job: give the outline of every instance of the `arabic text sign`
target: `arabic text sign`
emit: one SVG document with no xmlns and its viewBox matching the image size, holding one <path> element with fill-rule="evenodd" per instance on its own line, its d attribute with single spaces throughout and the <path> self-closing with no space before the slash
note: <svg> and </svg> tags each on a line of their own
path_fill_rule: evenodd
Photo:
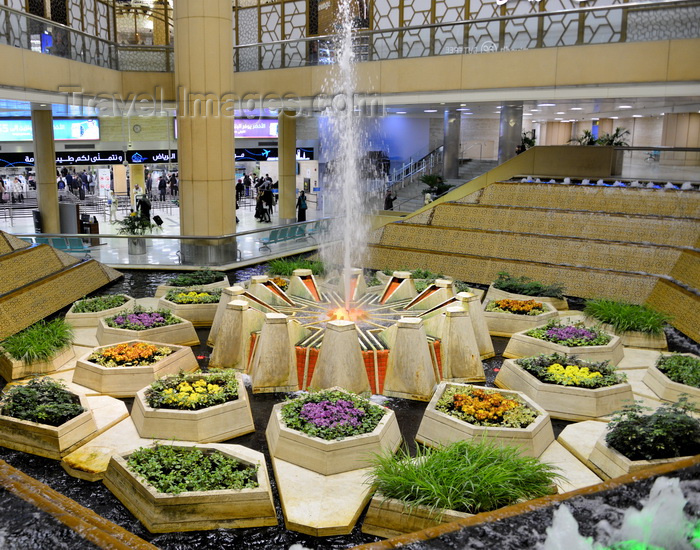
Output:
<svg viewBox="0 0 700 550">
<path fill-rule="evenodd" d="M 234 126 L 234 134 L 235 138 L 278 138 L 278 121 L 273 119 L 258 119 L 254 120 L 240 119 L 236 119 Z"/>
<path fill-rule="evenodd" d="M 100 139 L 99 119 L 55 119 L 53 123 L 54 135 L 54 139 L 59 141 L 78 140 L 83 140 L 96 141 Z M 0 141 L 4 142 L 25 141 L 33 141 L 32 121 L 28 119 L 2 119 L 0 122 Z"/>
</svg>

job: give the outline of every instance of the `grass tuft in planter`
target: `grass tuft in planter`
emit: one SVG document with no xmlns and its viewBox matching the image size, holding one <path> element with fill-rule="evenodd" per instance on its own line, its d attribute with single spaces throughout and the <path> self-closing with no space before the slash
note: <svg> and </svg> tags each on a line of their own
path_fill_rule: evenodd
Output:
<svg viewBox="0 0 700 550">
<path fill-rule="evenodd" d="M 48 360 L 57 352 L 72 344 L 73 334 L 71 326 L 62 319 L 58 318 L 48 322 L 41 321 L 4 340 L 1 344 L 7 354 L 12 358 L 19 361 L 23 361 L 28 364 Z"/>
<path fill-rule="evenodd" d="M 169 280 L 167 284 L 169 286 L 183 287 L 203 285 L 215 283 L 223 280 L 225 275 L 220 272 L 215 272 L 209 269 L 203 269 L 194 272 L 181 274 Z"/>
<path fill-rule="evenodd" d="M 129 300 L 125 295 L 107 295 L 97 297 L 79 300 L 73 305 L 72 313 L 95 313 L 122 306 Z"/>
<path fill-rule="evenodd" d="M 298 257 L 293 257 L 289 258 L 280 258 L 269 261 L 267 271 L 270 276 L 274 275 L 288 277 L 292 276 L 295 269 L 310 269 L 314 275 L 321 275 L 325 274 L 325 267 L 323 262 L 310 260 Z"/>
<path fill-rule="evenodd" d="M 647 460 L 666 459 L 700 454 L 700 420 L 692 417 L 690 413 L 695 410 L 683 396 L 677 403 L 665 404 L 650 414 L 645 414 L 649 409 L 637 404 L 627 406 L 615 414 L 608 426 L 609 431 L 604 438 L 607 444 L 631 460 Z"/>
<path fill-rule="evenodd" d="M 128 457 L 127 466 L 133 472 L 141 476 L 160 493 L 177 494 L 196 491 L 239 490 L 258 487 L 257 474 L 258 466 L 243 465 L 238 461 L 217 451 L 205 452 L 195 447 L 179 447 L 157 444 L 152 447 L 139 448 Z"/>
<path fill-rule="evenodd" d="M 615 367 L 610 365 L 608 361 L 596 362 L 585 361 L 572 356 L 567 357 L 563 354 L 555 353 L 550 355 L 545 354 L 517 360 L 514 362 L 542 382 L 559 385 L 593 389 L 612 386 L 626 382 L 627 378 L 623 373 L 619 373 Z"/>
<path fill-rule="evenodd" d="M 533 280 L 525 276 L 515 277 L 504 271 L 497 274 L 497 278 L 493 283 L 493 287 L 506 292 L 530 296 L 536 296 L 558 298 L 563 298 L 564 287 L 560 284 L 548 284 Z"/>
<path fill-rule="evenodd" d="M 479 441 L 460 441 L 437 449 L 417 447 L 417 456 L 412 458 L 404 448 L 394 455 L 384 454 L 376 457 L 371 475 L 371 481 L 383 497 L 399 500 L 409 508 L 424 506 L 434 509 L 445 509 L 474 514 L 490 511 L 519 502 L 551 494 L 554 482 L 562 477 L 554 466 L 541 462 L 536 458 L 522 456 L 516 448 L 500 446 L 487 440 Z"/>
<path fill-rule="evenodd" d="M 656 363 L 656 368 L 669 378 L 673 382 L 690 386 L 696 388 L 700 388 L 700 359 L 694 357 L 678 354 L 661 356 Z"/>
<path fill-rule="evenodd" d="M 7 416 L 21 420 L 35 422 L 52 426 L 59 426 L 84 412 L 84 408 L 80 405 L 78 397 L 67 390 L 62 382 L 49 378 L 36 378 L 31 380 L 25 385 L 12 386 L 6 393 L 2 400 L 1 414 Z"/>
<path fill-rule="evenodd" d="M 587 300 L 584 312 L 585 314 L 605 324 L 611 325 L 615 331 L 619 333 L 632 331 L 650 334 L 662 334 L 664 327 L 672 317 L 647 306 L 618 301 L 603 299 Z"/>
</svg>

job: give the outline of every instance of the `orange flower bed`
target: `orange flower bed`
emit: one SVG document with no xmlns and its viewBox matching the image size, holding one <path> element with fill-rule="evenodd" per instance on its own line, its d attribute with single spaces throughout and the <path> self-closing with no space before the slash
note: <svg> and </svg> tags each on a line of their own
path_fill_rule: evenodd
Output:
<svg viewBox="0 0 700 550">
<path fill-rule="evenodd" d="M 152 364 L 172 353 L 171 349 L 167 347 L 159 347 L 155 345 L 141 342 L 129 343 L 118 344 L 95 352 L 89 356 L 88 360 L 107 367 L 140 366 L 144 366 Z"/>
<path fill-rule="evenodd" d="M 503 299 L 490 302 L 487 306 L 485 311 L 504 312 L 523 315 L 538 315 L 545 312 L 543 304 L 534 300 L 525 300 Z"/>
<path fill-rule="evenodd" d="M 535 420 L 537 413 L 529 408 L 517 398 L 506 397 L 497 390 L 484 389 L 480 388 L 448 385 L 436 405 L 436 410 L 477 426 L 494 426 L 520 428 L 527 426 Z"/>
<path fill-rule="evenodd" d="M 519 407 L 519 403 L 498 393 L 492 393 L 488 394 L 482 390 L 474 389 L 471 395 L 461 394 L 455 394 L 453 397 L 453 406 L 462 412 L 479 420 L 500 420 L 506 411 Z"/>
</svg>

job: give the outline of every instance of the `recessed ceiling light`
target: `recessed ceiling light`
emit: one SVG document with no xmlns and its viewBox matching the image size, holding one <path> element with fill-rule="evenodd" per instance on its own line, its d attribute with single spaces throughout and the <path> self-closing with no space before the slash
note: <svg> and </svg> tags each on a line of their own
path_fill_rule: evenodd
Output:
<svg viewBox="0 0 700 550">
<path fill-rule="evenodd" d="M 634 108 L 630 105 L 623 105 L 619 106 L 619 109 L 629 109 Z"/>
<path fill-rule="evenodd" d="M 46 104 L 40 104 L 41 107 L 45 107 L 48 105 Z"/>
<path fill-rule="evenodd" d="M 561 115 L 565 114 L 565 112 L 558 112 L 555 114 Z"/>
<path fill-rule="evenodd" d="M 466 105 L 467 104 L 463 103 L 459 105 L 462 107 L 465 107 Z"/>
<path fill-rule="evenodd" d="M 404 111 L 398 111 L 394 114 L 406 114 L 406 112 Z"/>
<path fill-rule="evenodd" d="M 434 109 L 433 109 L 427 109 L 423 111 L 426 113 L 434 113 L 438 111 Z"/>
<path fill-rule="evenodd" d="M 661 111 L 660 116 L 664 116 L 665 114 L 666 113 L 662 112 Z"/>
<path fill-rule="evenodd" d="M 583 110 L 583 108 L 577 107 L 572 107 L 574 108 L 570 108 L 570 110 L 575 111 L 579 111 Z"/>
<path fill-rule="evenodd" d="M 616 120 L 620 117 L 615 116 L 611 116 L 610 119 Z"/>
<path fill-rule="evenodd" d="M 467 115 L 472 115 L 475 113 L 469 112 L 462 112 L 462 114 L 461 112 L 462 116 Z"/>
<path fill-rule="evenodd" d="M 599 121 L 599 118 L 591 118 L 592 121 Z"/>
<path fill-rule="evenodd" d="M 499 109 L 502 109 L 502 106 L 498 106 L 495 108 Z"/>
<path fill-rule="evenodd" d="M 536 105 L 539 107 L 547 107 L 556 106 L 556 104 L 550 103 L 544 103 Z"/>
<path fill-rule="evenodd" d="M 562 118 L 558 117 L 560 118 L 556 118 L 553 120 L 558 121 L 562 121 Z"/>
<path fill-rule="evenodd" d="M 459 108 L 455 110 L 462 112 L 469 111 L 469 109 L 467 108 Z"/>
<path fill-rule="evenodd" d="M 633 118 L 643 118 L 643 115 L 640 115 L 636 114 L 638 115 L 633 115 Z"/>
<path fill-rule="evenodd" d="M 445 103 L 443 102 L 441 102 L 440 105 L 445 105 Z"/>
<path fill-rule="evenodd" d="M 523 113 L 523 116 L 534 116 L 530 113 Z"/>
<path fill-rule="evenodd" d="M 542 110 L 538 109 L 530 109 L 531 112 L 539 112 Z"/>
</svg>

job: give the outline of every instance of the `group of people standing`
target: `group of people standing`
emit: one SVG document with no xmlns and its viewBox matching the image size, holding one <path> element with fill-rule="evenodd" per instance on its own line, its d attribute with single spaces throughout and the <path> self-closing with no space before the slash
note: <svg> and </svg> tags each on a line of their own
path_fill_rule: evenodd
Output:
<svg viewBox="0 0 700 550">
<path fill-rule="evenodd" d="M 64 166 L 57 174 L 57 184 L 59 191 L 66 189 L 84 201 L 86 194 L 94 194 L 96 189 L 96 178 L 92 173 L 88 173 L 86 169 L 79 173 L 74 168 L 71 172 Z"/>
<path fill-rule="evenodd" d="M 12 204 L 17 203 L 23 203 L 27 188 L 27 180 L 22 176 L 9 177 L 7 178 L 0 176 L 0 204 L 11 202 Z"/>
</svg>

